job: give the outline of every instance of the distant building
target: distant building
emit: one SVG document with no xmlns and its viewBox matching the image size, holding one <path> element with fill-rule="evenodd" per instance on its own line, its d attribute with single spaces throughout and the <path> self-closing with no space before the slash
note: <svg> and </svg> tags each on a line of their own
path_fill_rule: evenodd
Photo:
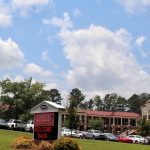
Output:
<svg viewBox="0 0 150 150">
<path fill-rule="evenodd" d="M 141 107 L 142 113 L 142 117 L 147 118 L 145 119 L 150 120 L 150 100 L 148 101 L 143 105 Z"/>
<path fill-rule="evenodd" d="M 77 112 L 77 116 L 78 115 L 80 121 L 80 125 L 79 130 L 87 130 L 89 127 L 89 120 L 96 118 L 100 118 L 104 120 L 104 122 L 105 126 L 103 130 L 107 132 L 112 132 L 116 133 L 125 131 L 126 130 L 136 129 L 137 123 L 141 116 L 138 114 L 131 112 L 112 112 L 104 111 L 86 110 L 81 110 Z M 66 113 L 62 115 L 62 121 L 64 121 L 67 116 L 67 113 Z"/>
</svg>

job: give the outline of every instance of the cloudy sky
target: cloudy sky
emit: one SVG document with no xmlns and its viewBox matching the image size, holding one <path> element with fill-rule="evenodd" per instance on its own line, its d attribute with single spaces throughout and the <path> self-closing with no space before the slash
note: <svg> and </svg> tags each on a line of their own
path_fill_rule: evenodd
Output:
<svg viewBox="0 0 150 150">
<path fill-rule="evenodd" d="M 56 88 L 65 95 L 69 93 L 72 89 L 77 87 L 86 95 L 90 98 L 91 97 L 98 94 L 103 95 L 107 93 L 117 93 L 122 96 L 128 97 L 135 93 L 139 94 L 143 92 L 150 92 L 150 9 L 150 0 L 66 0 L 0 0 L 0 80 L 6 79 L 7 77 L 14 81 L 20 81 L 29 77 L 33 77 L 34 81 L 40 81 L 46 84 L 46 89 Z"/>
</svg>

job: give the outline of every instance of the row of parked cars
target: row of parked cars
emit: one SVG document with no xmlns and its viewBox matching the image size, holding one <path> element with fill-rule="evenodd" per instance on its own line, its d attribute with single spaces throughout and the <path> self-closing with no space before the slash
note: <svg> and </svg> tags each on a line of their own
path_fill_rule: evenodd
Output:
<svg viewBox="0 0 150 150">
<path fill-rule="evenodd" d="M 7 123 L 4 119 L 0 119 L 0 128 L 9 129 L 15 130 L 28 131 L 32 132 L 34 127 L 34 124 L 32 120 L 29 120 L 26 124 L 21 121 L 22 120 L 10 119 Z"/>
<path fill-rule="evenodd" d="M 71 130 L 64 127 L 62 128 L 61 129 L 61 136 L 66 136 L 78 138 L 92 139 L 99 140 L 116 141 L 128 143 L 132 143 L 139 144 L 139 143 L 146 144 L 150 144 L 150 137 L 145 138 L 139 135 L 130 135 L 122 137 L 118 136 L 113 135 L 115 134 L 109 133 L 103 133 L 99 130 L 95 130 L 91 129 L 86 132 L 85 131 Z M 2 128 L 16 130 L 26 131 L 33 132 L 34 126 L 34 122 L 31 120 L 30 120 L 25 124 L 20 120 L 10 119 L 7 123 L 4 119 L 0 119 L 0 128 Z"/>
<path fill-rule="evenodd" d="M 139 143 L 144 144 L 150 144 L 150 137 L 145 138 L 139 135 L 130 135 L 123 137 L 113 135 L 115 134 L 109 133 L 103 133 L 99 130 L 93 130 L 91 129 L 86 132 L 84 131 L 72 130 L 72 134 L 71 131 L 71 130 L 66 128 L 62 128 L 61 131 L 61 135 L 64 136 L 68 136 L 80 138 L 90 139 L 101 140 L 113 141 L 120 142 L 130 143 L 141 144 Z"/>
<path fill-rule="evenodd" d="M 64 136 L 68 136 L 80 138 L 91 139 L 100 140 L 104 140 L 117 141 L 117 138 L 114 134 L 110 133 L 102 133 L 101 131 L 97 130 L 95 130 L 91 129 L 86 132 L 84 131 L 72 130 L 72 133 L 71 130 L 66 128 L 62 128 L 61 131 L 61 135 Z"/>
</svg>

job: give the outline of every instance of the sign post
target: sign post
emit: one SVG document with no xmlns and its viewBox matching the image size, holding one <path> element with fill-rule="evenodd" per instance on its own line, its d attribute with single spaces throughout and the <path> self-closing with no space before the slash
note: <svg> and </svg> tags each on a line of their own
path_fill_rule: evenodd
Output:
<svg viewBox="0 0 150 150">
<path fill-rule="evenodd" d="M 63 107 L 52 102 L 47 101 L 43 101 L 43 102 L 39 104 L 33 108 L 31 109 L 31 113 L 34 114 L 34 130 L 33 135 L 34 133 L 34 139 L 37 140 L 55 140 L 59 138 L 60 136 L 61 120 L 62 120 L 61 116 L 61 112 L 63 112 L 65 110 L 64 107 Z"/>
</svg>

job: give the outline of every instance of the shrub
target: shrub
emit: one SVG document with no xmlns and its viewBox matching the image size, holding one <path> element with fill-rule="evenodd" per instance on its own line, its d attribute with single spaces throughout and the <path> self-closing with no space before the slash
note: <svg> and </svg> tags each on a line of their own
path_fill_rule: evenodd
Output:
<svg viewBox="0 0 150 150">
<path fill-rule="evenodd" d="M 22 150 L 31 149 L 36 149 L 36 146 L 30 137 L 26 136 L 20 136 L 22 137 L 18 137 L 12 144 L 12 147 L 16 149 L 24 149 Z"/>
<path fill-rule="evenodd" d="M 45 141 L 41 141 L 43 142 L 40 142 L 37 148 L 37 150 L 54 150 L 54 146 L 51 144 Z"/>
<path fill-rule="evenodd" d="M 78 143 L 74 140 L 70 138 L 62 138 L 58 139 L 56 142 L 55 140 L 54 146 L 54 150 L 81 150 L 81 149 Z"/>
</svg>

